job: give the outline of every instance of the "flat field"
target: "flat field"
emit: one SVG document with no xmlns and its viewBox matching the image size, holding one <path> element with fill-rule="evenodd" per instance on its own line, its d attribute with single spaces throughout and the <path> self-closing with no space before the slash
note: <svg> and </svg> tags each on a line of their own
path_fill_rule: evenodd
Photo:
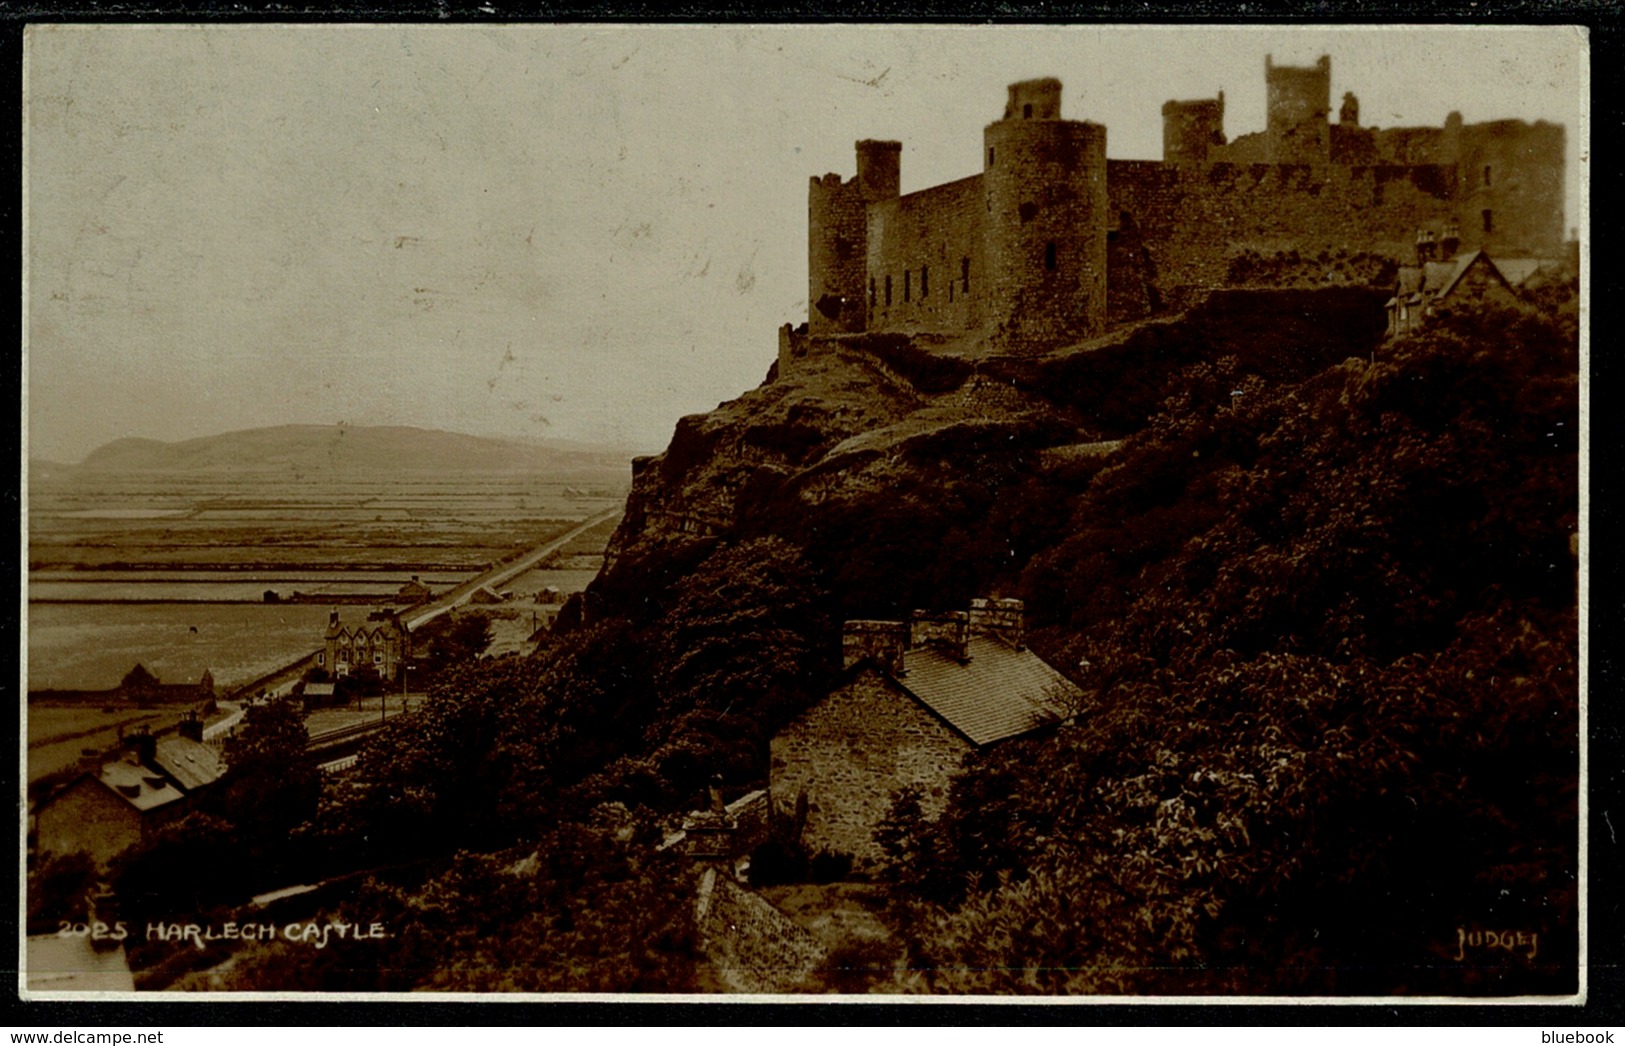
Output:
<svg viewBox="0 0 1625 1046">
<path fill-rule="evenodd" d="M 414 574 L 438 594 L 515 552 L 529 549 L 624 500 L 629 470 L 602 468 L 552 476 L 500 473 L 425 472 L 292 474 L 273 470 L 120 474 L 71 471 L 32 477 L 28 489 L 29 564 L 26 689 L 111 689 L 138 661 L 168 683 L 196 682 L 207 668 L 223 690 L 242 685 L 319 647 L 331 597 L 337 602 L 385 606 Z M 88 706 L 63 709 L 35 705 L 27 719 L 31 779 L 38 764 L 71 761 L 137 712 Z M 571 593 L 587 586 L 594 570 L 534 569 L 506 587 L 526 602 L 546 584 Z M 572 551 L 600 554 L 614 523 L 570 542 Z M 345 616 L 364 614 L 368 606 L 350 606 Z M 265 591 L 275 591 L 281 602 L 265 603 Z M 290 602 L 296 591 L 311 602 Z"/>
<path fill-rule="evenodd" d="M 251 472 L 235 474 L 79 474 L 36 481 L 29 490 L 30 570 L 55 575 L 64 571 L 201 570 L 259 573 L 282 571 L 375 571 L 392 577 L 414 573 L 472 573 L 516 548 L 529 547 L 596 513 L 618 505 L 624 496 L 624 477 L 590 487 L 537 476 L 414 474 L 310 477 Z"/>
<path fill-rule="evenodd" d="M 329 608 L 319 605 L 216 604 L 201 605 L 83 604 L 31 604 L 28 621 L 28 689 L 100 689 L 113 687 L 138 662 L 168 683 L 195 683 L 208 668 L 218 685 L 227 688 L 246 683 L 321 646 Z"/>
</svg>

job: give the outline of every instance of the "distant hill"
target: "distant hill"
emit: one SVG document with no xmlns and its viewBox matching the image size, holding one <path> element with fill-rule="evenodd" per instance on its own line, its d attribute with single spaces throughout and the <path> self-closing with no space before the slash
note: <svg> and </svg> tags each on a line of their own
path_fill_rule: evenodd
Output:
<svg viewBox="0 0 1625 1046">
<path fill-rule="evenodd" d="M 630 455 L 622 450 L 565 441 L 528 443 L 404 426 L 349 426 L 291 425 L 231 432 L 175 442 L 138 438 L 118 439 L 95 450 L 72 470 L 77 473 L 111 472 L 268 471 L 306 473 L 333 472 L 466 472 L 499 473 L 626 468 Z M 60 474 L 65 467 L 51 462 L 50 471 Z M 46 464 L 34 462 L 33 472 Z"/>
</svg>

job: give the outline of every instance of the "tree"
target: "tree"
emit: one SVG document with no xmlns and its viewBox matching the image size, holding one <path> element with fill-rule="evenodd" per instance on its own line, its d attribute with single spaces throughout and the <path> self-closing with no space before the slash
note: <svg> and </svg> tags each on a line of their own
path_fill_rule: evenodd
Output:
<svg viewBox="0 0 1625 1046">
<path fill-rule="evenodd" d="M 369 853 L 385 858 L 426 849 L 502 845 L 557 812 L 548 805 L 554 789 L 550 766 L 557 736 L 556 709 L 540 688 L 540 666 L 532 661 L 507 660 L 460 665 L 435 684 L 419 710 L 393 720 L 369 738 L 361 750 L 355 774 L 362 790 L 345 816 Z"/>
<path fill-rule="evenodd" d="M 1577 634 L 1573 568 L 1566 551 L 1577 509 L 1577 385 L 1571 327 L 1523 313 L 1460 315 L 1392 346 L 1373 363 L 1350 362 L 1293 384 L 1264 384 L 1225 361 L 1189 368 L 1162 412 L 1121 450 L 1074 505 L 1072 533 L 1029 567 L 1036 613 L 1066 626 L 1034 635 L 1067 663 L 1088 662 L 1093 701 L 1049 740 L 1009 741 L 956 781 L 918 885 L 922 933 L 910 962 L 934 990 L 1032 991 L 1529 992 L 1572 990 L 1576 974 Z M 1455 963 L 1456 928 L 1489 916 L 1538 929 L 1549 963 L 1502 957 Z M 914 822 L 899 808 L 891 848 L 903 854 Z"/>
<path fill-rule="evenodd" d="M 236 826 L 237 836 L 248 850 L 266 862 L 275 863 L 290 832 L 314 815 L 321 790 L 320 773 L 305 753 L 310 737 L 295 702 L 284 697 L 249 706 L 241 728 L 227 742 L 225 757 L 228 769 L 214 804 L 216 809 Z"/>
</svg>

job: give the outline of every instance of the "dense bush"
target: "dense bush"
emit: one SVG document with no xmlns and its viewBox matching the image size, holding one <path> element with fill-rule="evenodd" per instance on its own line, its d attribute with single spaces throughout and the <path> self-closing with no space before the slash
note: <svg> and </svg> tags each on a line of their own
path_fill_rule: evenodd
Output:
<svg viewBox="0 0 1625 1046">
<path fill-rule="evenodd" d="M 1568 551 L 1577 511 L 1575 358 L 1563 325 L 1512 312 L 1444 324 L 1366 364 L 1347 364 L 1297 385 L 1269 386 L 1224 364 L 1194 368 L 1185 387 L 1076 502 L 1071 537 L 1036 558 L 1025 579 L 1033 610 L 1067 626 L 1037 637 L 1060 663 L 1079 666 L 1093 698 L 1080 723 L 1047 740 L 1008 743 L 956 782 L 947 814 L 929 825 L 901 797 L 881 838 L 925 907 L 913 965 L 934 990 L 1045 991 L 1498 992 L 1574 990 L 1576 941 L 1577 629 L 1574 562 Z M 1488 953 L 1457 962 L 1458 931 L 1499 927 L 1540 934 L 1539 958 Z"/>
<path fill-rule="evenodd" d="M 622 824 L 566 823 L 541 833 L 530 847 L 491 853 L 458 852 L 445 868 L 423 879 L 371 877 L 331 914 L 340 921 L 379 926 L 387 937 L 321 950 L 280 941 L 254 951 L 234 964 L 227 987 L 259 991 L 388 991 L 427 990 L 561 992 L 693 991 L 695 952 L 692 885 L 685 857 L 653 850 L 659 836 L 648 821 L 624 820 Z"/>
</svg>

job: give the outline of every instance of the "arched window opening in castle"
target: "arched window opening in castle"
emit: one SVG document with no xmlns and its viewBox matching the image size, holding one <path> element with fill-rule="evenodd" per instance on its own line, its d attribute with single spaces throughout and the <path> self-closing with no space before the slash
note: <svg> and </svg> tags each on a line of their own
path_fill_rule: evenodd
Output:
<svg viewBox="0 0 1625 1046">
<path fill-rule="evenodd" d="M 1032 104 L 1025 104 L 1023 108 L 1023 119 L 1031 119 L 1032 115 Z"/>
<path fill-rule="evenodd" d="M 884 304 L 889 307 L 892 303 L 892 278 L 889 274 L 884 277 Z"/>
<path fill-rule="evenodd" d="M 961 259 L 961 281 L 962 285 L 961 289 L 963 293 L 968 294 L 970 290 L 970 259 L 967 257 Z"/>
<path fill-rule="evenodd" d="M 920 273 L 920 296 L 923 300 L 928 294 L 929 284 L 928 282 L 929 270 L 928 266 L 922 266 Z"/>
<path fill-rule="evenodd" d="M 1489 165 L 1485 165 L 1483 171 L 1483 183 L 1485 187 L 1491 186 L 1491 168 Z"/>
<path fill-rule="evenodd" d="M 1482 216 L 1482 231 L 1486 233 L 1493 232 L 1493 215 L 1491 209 L 1485 209 L 1481 212 Z"/>
<path fill-rule="evenodd" d="M 1057 266 L 1056 257 L 1056 245 L 1053 241 L 1047 243 L 1045 248 L 1044 261 L 1046 270 L 1051 272 L 1055 271 Z"/>
</svg>

